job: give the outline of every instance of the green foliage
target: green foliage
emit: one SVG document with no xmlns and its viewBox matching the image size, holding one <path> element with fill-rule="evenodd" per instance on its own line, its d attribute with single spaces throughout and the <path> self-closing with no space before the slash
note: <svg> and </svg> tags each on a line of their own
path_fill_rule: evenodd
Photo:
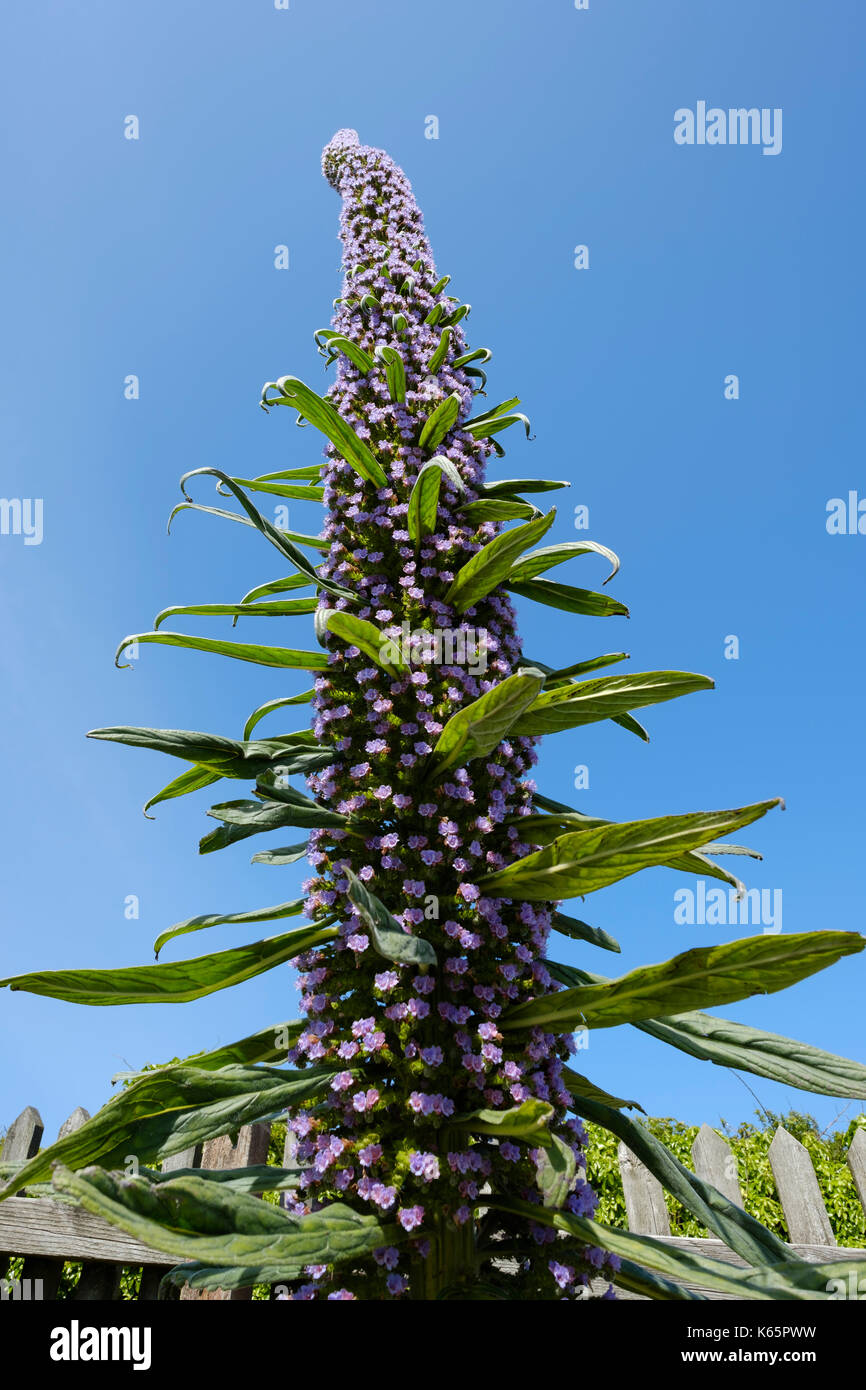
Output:
<svg viewBox="0 0 866 1390">
<path fill-rule="evenodd" d="M 788 1241 L 788 1230 L 776 1190 L 768 1155 L 775 1130 L 781 1124 L 809 1150 L 834 1234 L 839 1246 L 866 1248 L 866 1217 L 844 1157 L 857 1127 L 866 1128 L 866 1113 L 857 1116 L 846 1129 L 825 1135 L 813 1116 L 792 1110 L 786 1116 L 758 1111 L 759 1123 L 743 1122 L 733 1131 L 723 1123 L 717 1129 L 725 1137 L 738 1161 L 738 1175 L 746 1211 L 781 1239 Z M 587 1175 L 600 1200 L 596 1215 L 598 1223 L 627 1228 L 626 1211 L 617 1158 L 618 1138 L 599 1125 L 588 1123 Z M 645 1120 L 649 1129 L 686 1166 L 693 1170 L 691 1148 L 700 1127 L 666 1117 Z M 668 1193 L 664 1194 L 670 1216 L 671 1234 L 678 1236 L 707 1236 L 708 1232 Z"/>
</svg>

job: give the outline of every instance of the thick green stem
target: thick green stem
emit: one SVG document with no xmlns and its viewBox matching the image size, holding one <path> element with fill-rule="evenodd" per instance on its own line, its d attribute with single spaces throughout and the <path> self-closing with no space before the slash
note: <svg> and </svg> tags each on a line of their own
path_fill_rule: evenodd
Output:
<svg viewBox="0 0 866 1390">
<path fill-rule="evenodd" d="M 442 1291 L 470 1283 L 477 1278 L 477 1257 L 475 1223 L 473 1218 L 458 1226 L 451 1211 L 438 1211 L 430 1235 L 430 1250 L 426 1260 L 418 1259 L 417 1276 L 412 1279 L 413 1297 L 427 1301 L 436 1300 Z M 438 1150 L 441 1164 L 445 1162 L 447 1153 L 465 1143 L 465 1138 L 452 1129 L 444 1127 L 439 1134 Z"/>
</svg>

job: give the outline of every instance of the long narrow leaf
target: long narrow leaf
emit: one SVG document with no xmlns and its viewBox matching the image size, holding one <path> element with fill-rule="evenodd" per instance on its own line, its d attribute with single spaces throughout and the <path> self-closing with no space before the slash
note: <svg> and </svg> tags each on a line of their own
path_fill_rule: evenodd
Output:
<svg viewBox="0 0 866 1390">
<path fill-rule="evenodd" d="M 245 644 L 161 631 L 129 635 L 118 645 L 114 663 L 121 669 L 117 659 L 129 645 L 153 643 L 202 651 L 256 664 L 285 669 L 300 669 L 314 671 L 327 670 L 327 653 L 315 652 L 252 644 Z"/>
<path fill-rule="evenodd" d="M 0 980 L 0 985 L 74 1003 L 99 1006 L 151 1003 L 179 1003 L 188 1002 L 253 978 L 336 936 L 336 927 L 311 926 L 241 947 L 174 963 L 107 969 L 80 969 L 34 972 Z"/>
<path fill-rule="evenodd" d="M 0 1192 L 1 1199 L 50 1176 L 54 1162 L 78 1169 L 97 1161 L 108 1167 L 124 1167 L 130 1152 L 151 1165 L 206 1140 L 234 1131 L 288 1105 L 298 1105 L 327 1091 L 336 1069 L 332 1066 L 317 1066 L 298 1071 L 243 1065 L 227 1065 L 218 1070 L 187 1064 L 177 1064 L 146 1073 L 121 1091 L 78 1129 L 70 1132 L 29 1160 Z"/>
<path fill-rule="evenodd" d="M 380 488 L 387 486 L 387 476 L 371 451 L 329 401 L 320 396 L 297 378 L 285 375 L 275 383 L 267 383 L 262 392 L 262 404 L 266 409 L 272 405 L 293 406 L 330 440 L 336 450 L 355 470 L 361 478 Z M 272 388 L 280 392 L 277 398 L 268 398 L 267 392 Z"/>
<path fill-rule="evenodd" d="M 157 958 L 163 946 L 176 937 L 219 925 L 247 924 L 264 922 L 298 915 L 303 913 L 305 899 L 301 898 L 268 907 L 233 913 L 201 914 L 175 924 L 160 935 L 154 943 L 154 953 Z"/>
<path fill-rule="evenodd" d="M 574 987 L 515 1006 L 504 1015 L 499 1027 L 509 1029 L 554 1025 L 558 1030 L 584 1026 L 602 1028 L 649 1019 L 660 1013 L 680 1013 L 692 1008 L 720 1005 L 761 993 L 775 993 L 865 948 L 866 938 L 852 932 L 818 931 L 780 936 L 754 936 L 716 946 L 695 948 L 657 965 L 641 967 L 609 983 Z"/>
<path fill-rule="evenodd" d="M 555 840 L 548 846 L 479 881 L 479 886 L 485 895 L 539 901 L 582 895 L 599 889 L 648 867 L 667 864 L 679 853 L 693 849 L 715 837 L 750 824 L 781 802 L 778 798 L 732 810 L 694 813 L 622 823 L 565 835 Z"/>
<path fill-rule="evenodd" d="M 483 547 L 462 566 L 445 596 L 445 601 L 463 612 L 489 593 L 506 578 L 516 558 L 543 536 L 553 523 L 556 514 L 553 508 L 549 513 L 523 525 L 503 533 Z"/>
</svg>

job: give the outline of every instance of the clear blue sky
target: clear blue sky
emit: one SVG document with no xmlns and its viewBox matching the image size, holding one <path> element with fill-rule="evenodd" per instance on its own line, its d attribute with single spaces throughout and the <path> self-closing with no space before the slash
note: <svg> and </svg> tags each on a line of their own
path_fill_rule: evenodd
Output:
<svg viewBox="0 0 866 1390">
<path fill-rule="evenodd" d="M 403 164 L 421 202 L 440 269 L 472 306 L 470 341 L 493 348 L 489 402 L 519 394 L 534 423 L 533 443 L 512 431 L 497 476 L 535 474 L 572 480 L 550 539 L 573 539 L 572 506 L 590 506 L 590 536 L 619 551 L 624 567 L 610 589 L 631 606 L 632 619 L 582 620 L 524 604 L 528 652 L 554 663 L 625 648 L 635 670 L 672 667 L 709 673 L 718 689 L 648 711 L 649 747 L 608 723 L 547 740 L 541 783 L 551 796 L 616 820 L 787 798 L 748 838 L 765 853 L 748 883 L 783 891 L 784 931 L 863 927 L 863 537 L 826 534 L 826 501 L 866 485 L 862 463 L 863 9 L 851 0 L 731 0 L 723 6 L 686 0 L 517 3 L 295 0 L 282 12 L 269 0 L 153 0 L 145 6 L 18 2 L 7 13 L 2 73 L 3 178 L 2 496 L 44 499 L 43 543 L 0 535 L 3 763 L 0 976 L 37 968 L 146 963 L 158 932 L 195 912 L 252 908 L 294 897 L 304 870 L 249 866 L 252 841 L 200 859 L 207 792 L 141 817 L 140 805 L 182 767 L 161 755 L 85 741 L 87 728 L 121 723 L 200 729 L 239 737 L 247 712 L 267 698 L 304 688 L 304 679 L 194 653 L 148 646 L 131 672 L 113 669 L 114 644 L 171 603 L 230 601 L 282 571 L 277 553 L 246 529 L 188 513 L 164 534 L 182 471 L 209 464 L 243 476 L 317 461 L 321 437 L 256 408 L 262 382 L 288 372 L 326 388 L 312 339 L 339 291 L 338 200 L 319 174 L 320 149 L 339 126 L 352 126 Z M 99 1107 L 114 1071 L 229 1041 L 297 1012 L 289 968 L 190 1005 L 95 1009 L 0 992 L 0 1124 L 35 1103 L 51 1137 L 73 1106 Z M 738 1079 L 624 1028 L 596 1033 L 581 1066 L 596 1082 L 688 1122 L 747 1119 L 756 1104 Z M 621 938 L 621 958 L 564 942 L 563 958 L 609 974 L 742 933 L 738 928 L 676 925 L 673 893 L 689 881 L 660 868 L 627 880 L 570 909 Z M 866 963 L 861 955 L 785 993 L 726 1007 L 722 1012 L 866 1061 L 862 1019 Z M 783 151 L 674 144 L 674 112 L 704 99 L 710 106 L 783 108 Z M 765 1106 L 809 1108 L 827 1125 L 844 1104 L 749 1078 Z M 166 960 L 257 938 L 269 929 L 221 927 L 166 952 Z M 602 562 L 580 558 L 561 577 L 593 588 L 603 579 Z M 267 638 L 303 646 L 309 619 L 269 625 Z M 295 505 L 292 527 L 318 530 L 318 508 Z M 188 631 L 227 635 L 224 619 L 190 621 Z M 572 790 L 574 765 L 590 767 L 590 789 Z M 727 374 L 740 376 L 740 400 L 723 399 Z M 590 269 L 574 270 L 575 245 L 589 245 Z M 140 377 L 140 400 L 123 399 L 127 374 Z M 276 245 L 289 245 L 290 270 L 273 268 Z M 740 660 L 724 660 L 727 635 L 740 637 Z M 124 139 L 126 116 L 140 117 L 140 140 Z M 123 916 L 128 894 L 140 897 L 139 920 Z M 439 117 L 439 140 L 424 138 L 428 115 Z"/>
</svg>

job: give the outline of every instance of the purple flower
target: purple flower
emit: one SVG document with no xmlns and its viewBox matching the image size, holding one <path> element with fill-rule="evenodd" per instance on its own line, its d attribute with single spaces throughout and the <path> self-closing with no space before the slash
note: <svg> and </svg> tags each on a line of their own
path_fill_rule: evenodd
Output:
<svg viewBox="0 0 866 1390">
<path fill-rule="evenodd" d="M 398 1223 L 408 1232 L 413 1230 L 420 1226 L 424 1218 L 424 1206 L 416 1205 L 408 1208 L 402 1208 L 398 1210 Z"/>
</svg>

